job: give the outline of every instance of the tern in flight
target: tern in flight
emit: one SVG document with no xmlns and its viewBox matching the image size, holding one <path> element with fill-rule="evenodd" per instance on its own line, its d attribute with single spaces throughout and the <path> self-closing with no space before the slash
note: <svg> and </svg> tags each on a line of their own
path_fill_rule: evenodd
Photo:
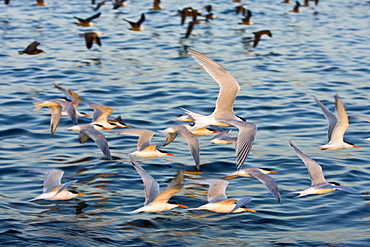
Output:
<svg viewBox="0 0 370 247">
<path fill-rule="evenodd" d="M 180 191 L 183 186 L 184 176 L 182 169 L 179 169 L 174 179 L 170 183 L 167 189 L 159 193 L 159 185 L 152 176 L 145 171 L 135 160 L 130 154 L 129 156 L 132 164 L 143 180 L 144 186 L 145 199 L 144 206 L 137 209 L 129 213 L 152 212 L 160 212 L 170 210 L 176 207 L 182 207 L 187 208 L 187 206 L 180 204 L 172 204 L 168 203 L 169 199 L 174 195 Z"/>
<path fill-rule="evenodd" d="M 257 179 L 264 184 L 279 203 L 282 204 L 282 200 L 278 189 L 278 186 L 275 180 L 271 177 L 266 174 L 274 173 L 277 174 L 277 172 L 271 170 L 266 168 L 246 168 L 248 169 L 243 169 L 235 172 L 226 174 L 223 178 L 226 179 L 232 178 L 240 176 L 247 177 L 253 177 Z"/>
<path fill-rule="evenodd" d="M 207 126 L 212 125 L 223 127 L 236 126 L 239 130 L 236 152 L 237 156 L 237 160 L 236 165 L 238 170 L 241 169 L 248 154 L 251 148 L 257 132 L 257 125 L 253 123 L 249 123 L 234 114 L 233 108 L 235 99 L 240 89 L 239 84 L 231 74 L 215 61 L 203 54 L 191 49 L 186 50 L 209 74 L 219 85 L 220 89 L 216 103 L 216 107 L 211 115 L 206 116 L 192 112 L 188 110 L 184 109 L 186 113 L 194 119 L 195 123 L 192 129 L 193 130 Z"/>
<path fill-rule="evenodd" d="M 329 122 L 328 133 L 328 140 L 327 144 L 319 147 L 320 149 L 324 150 L 328 149 L 335 150 L 354 147 L 355 148 L 360 148 L 360 147 L 348 142 L 344 142 L 343 137 L 344 139 L 344 134 L 348 127 L 349 126 L 348 117 L 344 106 L 338 95 L 334 95 L 335 101 L 336 116 L 317 99 L 315 98 L 316 102 L 322 110 L 325 116 Z"/>
<path fill-rule="evenodd" d="M 62 108 L 63 110 L 64 108 L 68 115 L 71 119 L 74 124 L 78 123 L 76 111 L 75 107 L 73 106 L 73 102 L 63 99 L 56 98 L 54 99 L 47 100 L 43 102 L 34 102 L 35 107 L 34 110 L 37 110 L 45 106 L 49 107 L 52 112 L 50 123 L 51 131 L 51 137 L 54 134 L 59 124 L 62 113 Z"/>
<path fill-rule="evenodd" d="M 41 200 L 68 200 L 77 196 L 85 196 L 85 194 L 79 193 L 72 193 L 66 189 L 71 185 L 79 180 L 75 180 L 62 184 L 61 183 L 61 179 L 65 171 L 58 169 L 28 169 L 26 170 L 21 170 L 24 172 L 45 174 L 46 176 L 44 180 L 43 187 L 43 193 L 40 195 L 28 201 Z"/>
<path fill-rule="evenodd" d="M 154 134 L 154 132 L 150 130 L 142 129 L 126 129 L 114 132 L 120 135 L 139 136 L 138 142 L 137 145 L 137 150 L 131 153 L 130 155 L 143 158 L 148 158 L 165 156 L 168 155 L 173 156 L 175 155 L 162 150 L 157 149 L 161 147 L 162 147 L 166 144 L 165 142 L 160 144 L 151 144 L 150 142 Z"/>
<path fill-rule="evenodd" d="M 224 180 L 218 179 L 207 179 L 205 180 L 194 180 L 185 183 L 210 185 L 209 186 L 207 197 L 208 203 L 201 206 L 197 208 L 190 208 L 187 210 L 207 210 L 216 212 L 221 213 L 237 213 L 245 211 L 257 212 L 249 208 L 241 207 L 253 199 L 252 197 L 248 196 L 241 197 L 237 198 L 227 198 L 225 192 L 229 182 Z"/>
<path fill-rule="evenodd" d="M 304 163 L 308 170 L 309 175 L 312 183 L 310 188 L 303 191 L 291 192 L 292 193 L 296 193 L 300 194 L 296 197 L 300 197 L 313 194 L 322 194 L 331 192 L 335 190 L 340 190 L 352 193 L 360 194 L 359 191 L 351 187 L 343 186 L 336 182 L 327 182 L 324 177 L 323 171 L 321 166 L 302 152 L 290 141 L 288 141 L 298 156 Z"/>
</svg>

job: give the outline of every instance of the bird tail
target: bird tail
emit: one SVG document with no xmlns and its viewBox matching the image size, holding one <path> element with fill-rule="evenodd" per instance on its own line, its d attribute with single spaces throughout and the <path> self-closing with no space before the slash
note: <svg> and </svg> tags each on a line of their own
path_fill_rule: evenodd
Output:
<svg viewBox="0 0 370 247">
<path fill-rule="evenodd" d="M 34 111 L 39 109 L 43 107 L 42 102 L 33 102 L 33 103 L 35 106 L 34 110 L 33 108 Z"/>
</svg>

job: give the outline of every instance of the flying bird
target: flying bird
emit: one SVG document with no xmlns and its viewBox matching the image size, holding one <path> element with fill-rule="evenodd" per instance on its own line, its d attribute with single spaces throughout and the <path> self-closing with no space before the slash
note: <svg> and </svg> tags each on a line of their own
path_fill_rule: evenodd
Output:
<svg viewBox="0 0 370 247">
<path fill-rule="evenodd" d="M 122 19 L 127 22 L 131 25 L 131 28 L 128 30 L 137 31 L 143 31 L 144 29 L 145 28 L 141 27 L 142 24 L 145 20 L 145 15 L 143 12 L 140 18 L 137 22 L 133 22 L 126 19 Z"/>
<path fill-rule="evenodd" d="M 291 12 L 295 13 L 299 13 L 303 11 L 299 9 L 301 5 L 298 0 L 297 2 L 296 0 L 296 3 L 292 11 Z"/>
<path fill-rule="evenodd" d="M 90 49 L 92 48 L 94 41 L 97 45 L 101 46 L 101 42 L 99 36 L 104 34 L 101 32 L 84 32 L 86 33 L 82 33 L 79 35 L 85 37 L 85 43 L 87 48 Z"/>
<path fill-rule="evenodd" d="M 145 199 L 144 206 L 137 209 L 129 213 L 152 212 L 160 212 L 170 210 L 176 207 L 182 207 L 187 208 L 187 206 L 180 204 L 172 204 L 168 203 L 169 199 L 174 195 L 180 191 L 183 186 L 184 176 L 182 169 L 179 169 L 174 179 L 170 183 L 167 189 L 159 193 L 159 185 L 152 176 L 145 171 L 134 159 L 130 154 L 129 156 L 132 164 L 143 180 L 144 186 Z"/>
<path fill-rule="evenodd" d="M 277 172 L 264 168 L 248 168 L 246 169 L 238 170 L 238 171 L 231 173 L 225 175 L 224 179 L 227 179 L 236 177 L 240 176 L 247 177 L 253 177 L 257 179 L 264 184 L 279 203 L 282 204 L 282 200 L 278 189 L 278 186 L 275 180 L 271 177 L 266 174 L 275 173 L 277 174 Z"/>
<path fill-rule="evenodd" d="M 345 131 L 346 131 L 349 125 L 348 118 L 345 108 L 343 104 L 338 95 L 334 95 L 335 101 L 336 116 L 317 99 L 315 97 L 315 101 L 322 110 L 326 118 L 329 122 L 328 133 L 328 140 L 327 144 L 319 147 L 320 149 L 324 150 L 328 149 L 335 150 L 354 147 L 355 148 L 360 148 L 352 143 L 346 142 L 343 141 Z"/>
<path fill-rule="evenodd" d="M 290 193 L 295 193 L 300 194 L 296 197 L 300 197 L 313 194 L 322 194 L 331 192 L 335 190 L 340 190 L 345 191 L 351 193 L 360 194 L 360 192 L 355 189 L 351 187 L 343 186 L 336 182 L 327 182 L 324 177 L 323 170 L 322 172 L 322 167 L 313 160 L 306 155 L 301 151 L 290 141 L 289 142 L 290 144 L 299 158 L 303 161 L 308 170 L 309 175 L 312 182 L 310 188 L 303 191 L 293 192 Z"/>
<path fill-rule="evenodd" d="M 216 103 L 216 107 L 212 114 L 207 116 L 195 113 L 185 109 L 185 112 L 195 120 L 195 124 L 192 129 L 193 130 L 210 125 L 225 127 L 235 126 L 239 129 L 236 152 L 237 154 L 237 164 L 236 162 L 237 169 L 241 169 L 246 158 L 251 148 L 257 132 L 257 125 L 253 123 L 245 122 L 245 120 L 235 115 L 233 109 L 235 99 L 240 89 L 239 84 L 231 74 L 220 65 L 210 58 L 203 54 L 192 49 L 188 49 L 188 53 L 199 63 L 220 86 L 220 91 Z"/>
<path fill-rule="evenodd" d="M 187 210 L 207 210 L 216 212 L 221 213 L 238 213 L 246 211 L 257 212 L 253 210 L 248 208 L 242 207 L 254 198 L 247 196 L 236 198 L 227 198 L 226 193 L 226 189 L 229 183 L 227 181 L 219 179 L 207 179 L 205 180 L 197 180 L 187 181 L 186 184 L 202 184 L 210 186 L 208 190 L 207 199 L 208 203 L 197 208 L 190 208 Z"/>
<path fill-rule="evenodd" d="M 89 116 L 91 116 L 87 114 L 82 112 L 79 112 L 77 108 L 82 101 L 83 103 L 83 101 L 82 97 L 75 92 L 64 87 L 58 84 L 54 83 L 51 83 L 64 94 L 69 101 L 73 102 L 73 106 L 75 107 L 77 117 Z M 62 111 L 61 115 L 63 116 L 67 116 L 69 114 L 65 111 Z"/>
<path fill-rule="evenodd" d="M 115 0 L 115 2 L 113 2 L 113 9 L 117 9 L 128 4 L 125 2 L 128 0 Z"/>
<path fill-rule="evenodd" d="M 46 53 L 42 50 L 37 48 L 38 45 L 40 45 L 40 43 L 35 41 L 34 42 L 29 45 L 28 45 L 26 49 L 22 51 L 19 51 L 19 54 L 36 55 L 42 53 Z"/>
<path fill-rule="evenodd" d="M 131 153 L 130 155 L 143 158 L 148 158 L 165 156 L 167 155 L 174 156 L 174 154 L 169 153 L 165 151 L 159 150 L 158 148 L 162 147 L 166 144 L 165 142 L 160 144 L 151 144 L 150 142 L 154 134 L 154 132 L 150 130 L 140 129 L 126 129 L 118 131 L 114 133 L 121 135 L 139 136 L 138 142 L 137 145 L 137 150 Z"/>
<path fill-rule="evenodd" d="M 160 5 L 161 1 L 159 0 L 154 0 L 153 3 L 153 7 L 149 9 L 152 10 L 162 10 L 163 9 Z"/>
<path fill-rule="evenodd" d="M 78 26 L 80 26 L 87 27 L 94 26 L 95 24 L 91 22 L 93 20 L 99 17 L 100 17 L 101 13 L 98 13 L 86 19 L 79 18 L 75 16 L 73 17 L 79 21 L 78 23 L 74 23 Z"/>
<path fill-rule="evenodd" d="M 253 33 L 254 35 L 253 48 L 257 47 L 258 44 L 260 40 L 262 35 L 269 35 L 267 36 L 272 37 L 272 33 L 268 30 L 260 30 L 262 31 L 254 32 Z"/>
<path fill-rule="evenodd" d="M 244 18 L 240 19 L 243 21 L 240 23 L 238 24 L 247 25 L 251 25 L 254 23 L 250 21 L 251 16 L 252 18 L 252 13 L 249 9 L 247 10 L 246 11 L 246 15 L 245 13 Z"/>
<path fill-rule="evenodd" d="M 52 113 L 50 122 L 51 132 L 51 137 L 54 134 L 59 124 L 62 112 L 62 109 L 64 109 L 74 124 L 78 123 L 76 111 L 75 106 L 74 108 L 73 103 L 67 100 L 63 99 L 56 98 L 54 99 L 47 100 L 43 102 L 34 102 L 35 107 L 34 110 L 37 110 L 45 106 L 49 107 Z"/>
<path fill-rule="evenodd" d="M 37 173 L 45 174 L 46 176 L 44 180 L 43 187 L 43 193 L 40 195 L 28 201 L 41 200 L 68 200 L 77 196 L 86 196 L 82 193 L 74 193 L 67 190 L 70 185 L 77 182 L 79 180 L 75 180 L 62 184 L 61 179 L 65 171 L 58 169 L 28 169 L 26 170 L 22 170 L 22 172 Z"/>
<path fill-rule="evenodd" d="M 165 146 L 172 142 L 178 135 L 181 135 L 187 143 L 191 154 L 194 160 L 197 169 L 199 170 L 200 166 L 200 150 L 198 138 L 197 139 L 196 135 L 189 131 L 188 129 L 189 128 L 184 125 L 175 125 L 177 126 L 170 127 L 162 131 L 160 131 L 160 133 L 165 134 L 167 134 L 166 142 Z"/>
<path fill-rule="evenodd" d="M 107 128 L 99 124 L 95 123 L 87 123 L 89 124 L 76 125 L 69 128 L 69 130 L 74 131 L 80 131 L 79 137 L 79 141 L 80 143 L 84 143 L 90 138 L 95 142 L 98 147 L 106 157 L 107 159 L 112 160 L 112 156 L 109 149 L 108 143 L 105 137 L 102 133 L 98 131 L 104 129 L 109 130 L 109 128 Z"/>
<path fill-rule="evenodd" d="M 43 6 L 47 5 L 46 1 L 45 3 L 44 0 L 36 0 L 36 3 L 33 5 L 38 6 Z"/>
</svg>

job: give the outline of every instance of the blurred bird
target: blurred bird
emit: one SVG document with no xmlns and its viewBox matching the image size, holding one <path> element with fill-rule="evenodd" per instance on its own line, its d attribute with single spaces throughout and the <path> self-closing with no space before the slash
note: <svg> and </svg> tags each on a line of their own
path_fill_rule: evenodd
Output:
<svg viewBox="0 0 370 247">
<path fill-rule="evenodd" d="M 99 36 L 104 34 L 101 32 L 86 32 L 84 33 L 80 33 L 80 36 L 83 36 L 85 39 L 85 43 L 87 48 L 90 49 L 92 48 L 94 41 L 97 45 L 101 46 L 101 42 Z"/>
<path fill-rule="evenodd" d="M 360 194 L 360 192 L 355 189 L 351 187 L 343 186 L 336 182 L 327 182 L 324 177 L 321 166 L 302 152 L 289 140 L 290 145 L 291 145 L 298 156 L 304 163 L 308 170 L 309 175 L 312 183 L 310 188 L 303 191 L 291 192 L 292 193 L 296 193 L 300 194 L 296 197 L 300 197 L 313 194 L 322 194 L 331 192 L 335 190 L 340 190 L 352 193 Z"/>
<path fill-rule="evenodd" d="M 279 203 L 282 204 L 282 200 L 278 189 L 278 186 L 275 180 L 271 177 L 265 174 L 268 174 L 273 173 L 277 174 L 277 172 L 264 168 L 246 168 L 248 169 L 243 169 L 235 172 L 226 174 L 224 178 L 224 179 L 228 179 L 240 176 L 247 177 L 253 177 L 257 179 L 264 184 Z"/>
<path fill-rule="evenodd" d="M 187 206 L 180 204 L 172 204 L 168 203 L 169 199 L 174 195 L 180 191 L 183 186 L 184 176 L 182 169 L 179 169 L 174 179 L 170 183 L 167 189 L 159 193 L 159 185 L 152 176 L 145 171 L 134 159 L 130 154 L 129 156 L 132 164 L 143 180 L 144 186 L 145 199 L 144 206 L 137 209 L 129 213 L 152 212 L 160 212 L 170 210 L 176 207 L 182 207 L 187 208 Z"/>
<path fill-rule="evenodd" d="M 45 3 L 44 0 L 36 0 L 36 3 L 33 5 L 39 6 L 43 6 L 47 5 L 46 1 Z"/>
<path fill-rule="evenodd" d="M 296 3 L 292 11 L 291 12 L 295 13 L 299 13 L 303 11 L 299 9 L 301 5 L 298 0 L 297 2 L 296 0 Z"/>
<path fill-rule="evenodd" d="M 66 88 L 65 88 L 58 84 L 54 83 L 52 83 L 55 87 L 59 89 L 67 98 L 69 101 L 73 102 L 73 106 L 75 107 L 77 117 L 89 116 L 91 116 L 87 114 L 82 112 L 79 112 L 77 108 L 82 101 L 83 103 L 83 100 L 81 96 L 80 96 L 75 92 Z M 69 114 L 65 111 L 62 111 L 61 115 L 63 116 L 67 116 Z"/>
<path fill-rule="evenodd" d="M 45 174 L 46 176 L 44 180 L 43 187 L 43 193 L 40 195 L 28 201 L 41 200 L 68 200 L 77 196 L 86 196 L 85 194 L 79 193 L 72 193 L 66 189 L 71 185 L 79 180 L 75 180 L 62 184 L 61 183 L 61 179 L 65 171 L 58 169 L 28 169 L 26 170 L 21 170 L 24 172 Z"/>
<path fill-rule="evenodd" d="M 79 18 L 75 16 L 73 17 L 79 21 L 79 23 L 74 23 L 78 26 L 80 26 L 87 27 L 94 26 L 95 24 L 91 22 L 93 20 L 97 18 L 102 14 L 100 13 L 98 13 L 86 19 Z"/>
<path fill-rule="evenodd" d="M 4 0 L 4 4 L 8 5 L 10 2 L 10 0 Z"/>
<path fill-rule="evenodd" d="M 97 5 L 94 9 L 95 11 L 99 10 L 101 6 L 105 5 L 109 2 L 107 1 L 102 1 L 98 4 Z"/>
<path fill-rule="evenodd" d="M 328 149 L 335 150 L 354 147 L 355 148 L 360 148 L 360 147 L 348 142 L 344 142 L 344 134 L 349 126 L 348 117 L 344 106 L 338 95 L 335 95 L 335 107 L 337 116 L 330 112 L 319 100 L 315 98 L 316 102 L 322 110 L 326 118 L 329 122 L 328 133 L 328 140 L 327 144 L 319 147 L 320 149 L 324 150 Z"/>
<path fill-rule="evenodd" d="M 148 158 L 165 156 L 167 155 L 174 156 L 174 154 L 169 153 L 165 151 L 160 150 L 157 148 L 163 147 L 166 143 L 166 142 L 159 144 L 151 144 L 150 142 L 154 134 L 154 132 L 150 130 L 140 129 L 127 129 L 123 130 L 117 131 L 114 133 L 121 135 L 139 136 L 138 142 L 137 145 L 137 151 L 132 152 L 130 155 L 143 158 Z"/>
<path fill-rule="evenodd" d="M 208 5 L 204 6 L 204 8 L 207 12 L 211 12 L 213 8 L 213 6 L 211 5 Z"/>
<path fill-rule="evenodd" d="M 145 29 L 141 27 L 142 24 L 145 20 L 145 15 L 143 12 L 139 20 L 137 21 L 139 22 L 134 22 L 124 19 L 123 20 L 127 22 L 131 25 L 131 28 L 128 30 L 137 31 L 142 31 Z"/>
<path fill-rule="evenodd" d="M 190 208 L 187 210 L 207 210 L 216 212 L 221 213 L 238 213 L 246 211 L 257 212 L 253 210 L 248 208 L 242 207 L 254 198 L 248 196 L 236 198 L 226 198 L 226 188 L 228 185 L 230 183 L 224 180 L 216 179 L 207 179 L 205 180 L 198 180 L 186 181 L 186 184 L 202 184 L 210 186 L 208 190 L 207 199 L 208 203 L 197 208 Z"/>
<path fill-rule="evenodd" d="M 201 10 L 197 10 L 192 8 L 193 7 L 188 7 L 181 10 L 178 10 L 178 12 L 181 17 L 181 24 L 182 26 L 185 22 L 187 17 L 192 17 L 193 21 L 196 21 L 197 17 L 201 15 Z"/>
<path fill-rule="evenodd" d="M 247 6 L 245 5 L 242 5 L 235 7 L 236 14 L 237 14 L 241 13 L 244 17 L 245 16 L 247 8 Z"/>
<path fill-rule="evenodd" d="M 113 9 L 117 9 L 128 4 L 125 2 L 128 0 L 115 0 L 115 2 L 113 2 Z"/>
<path fill-rule="evenodd" d="M 57 99 L 52 99 L 42 102 L 34 102 L 35 107 L 34 110 L 37 110 L 45 106 L 49 107 L 52 112 L 50 123 L 51 131 L 51 137 L 54 134 L 59 124 L 61 116 L 62 110 L 64 108 L 68 115 L 71 119 L 74 124 L 78 123 L 75 106 L 74 108 L 73 103 L 64 99 L 60 99 L 56 98 Z"/>
<path fill-rule="evenodd" d="M 40 43 L 35 41 L 34 42 L 29 45 L 28 45 L 26 49 L 22 51 L 18 51 L 19 53 L 19 54 L 36 55 L 42 53 L 46 53 L 43 50 L 37 49 L 37 46 L 41 44 Z"/>
<path fill-rule="evenodd" d="M 254 32 L 253 33 L 254 35 L 253 48 L 257 47 L 258 44 L 260 40 L 262 35 L 269 35 L 267 36 L 272 37 L 272 33 L 268 30 L 260 30 L 262 31 Z"/>
<path fill-rule="evenodd" d="M 246 9 L 246 13 L 244 17 L 245 18 L 240 19 L 243 21 L 240 23 L 239 24 L 247 25 L 251 25 L 254 23 L 250 21 L 250 19 L 252 16 L 252 12 L 248 9 L 247 11 Z"/>
<path fill-rule="evenodd" d="M 154 0 L 153 3 L 153 7 L 149 9 L 152 10 L 162 10 L 163 9 L 160 5 L 161 1 L 159 0 Z"/>
</svg>

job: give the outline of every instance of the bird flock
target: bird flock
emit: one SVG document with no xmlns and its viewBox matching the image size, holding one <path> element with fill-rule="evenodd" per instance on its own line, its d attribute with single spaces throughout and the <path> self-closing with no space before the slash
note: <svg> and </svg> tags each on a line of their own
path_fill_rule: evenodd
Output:
<svg viewBox="0 0 370 247">
<path fill-rule="evenodd" d="M 78 141 L 82 144 L 92 139 L 108 161 L 116 158 L 111 153 L 107 139 L 101 130 L 110 130 L 114 128 L 126 128 L 112 133 L 122 136 L 138 136 L 137 150 L 129 153 L 128 157 L 134 168 L 143 180 L 145 197 L 144 206 L 128 213 L 151 212 L 161 212 L 177 207 L 188 207 L 184 205 L 167 203 L 171 197 L 180 191 L 184 185 L 193 184 L 209 186 L 207 197 L 207 203 L 196 208 L 188 208 L 188 210 L 208 210 L 220 213 L 239 213 L 244 211 L 257 212 L 244 206 L 254 198 L 247 196 L 227 198 L 226 189 L 229 183 L 226 179 L 231 179 L 238 176 L 254 177 L 264 184 L 278 203 L 283 204 L 277 182 L 269 174 L 278 173 L 266 168 L 250 168 L 242 169 L 256 137 L 258 127 L 256 123 L 250 122 L 234 113 L 234 101 L 240 89 L 240 85 L 232 75 L 218 63 L 206 55 L 193 49 L 187 48 L 186 52 L 199 63 L 210 76 L 216 81 L 220 88 L 214 111 L 209 115 L 204 115 L 182 108 L 185 113 L 176 120 L 191 123 L 171 126 L 157 132 L 145 129 L 137 129 L 124 123 L 121 116 L 114 118 L 109 116 L 114 112 L 111 107 L 85 101 L 82 97 L 75 92 L 56 83 L 52 84 L 66 96 L 50 99 L 43 102 L 34 102 L 35 110 L 45 107 L 51 109 L 50 130 L 51 137 L 55 133 L 62 116 L 68 116 L 74 125 L 68 129 L 72 131 L 79 131 Z M 180 168 L 166 189 L 159 193 L 159 185 L 155 180 L 133 157 L 148 158 L 174 155 L 160 149 L 171 144 L 179 135 L 185 140 L 197 170 L 201 170 L 201 146 L 197 136 L 214 134 L 217 133 L 210 143 L 215 144 L 233 144 L 235 148 L 235 158 L 236 170 L 217 179 L 184 180 L 184 171 Z M 318 100 L 314 99 L 323 112 L 329 123 L 327 144 L 318 147 L 323 150 L 327 149 L 336 150 L 347 148 L 360 148 L 354 144 L 344 141 L 344 135 L 349 125 L 348 118 L 344 105 L 338 95 L 334 95 L 336 116 Z M 314 194 L 323 194 L 338 190 L 357 194 L 361 194 L 358 190 L 335 182 L 326 182 L 321 166 L 301 151 L 289 140 L 289 144 L 305 165 L 312 183 L 310 188 L 305 190 L 291 193 L 298 193 L 298 197 Z M 81 193 L 73 193 L 67 190 L 69 186 L 77 182 L 75 180 L 62 184 L 61 180 L 64 173 L 61 169 L 28 169 L 23 172 L 45 174 L 43 193 L 29 201 L 40 200 L 66 200 L 79 196 L 87 196 Z M 212 13 L 212 4 L 204 7 L 206 13 L 189 7 L 176 11 L 181 18 L 179 24 L 183 26 L 190 17 L 184 39 L 189 38 L 197 25 L 206 23 L 218 17 Z M 253 25 L 252 19 L 252 11 L 243 4 L 235 8 L 236 15 L 242 15 L 240 25 Z M 102 45 L 99 36 L 104 34 L 100 32 L 86 32 L 79 35 L 84 36 L 87 49 L 91 49 L 94 42 L 98 45 Z M 78 118 L 91 116 L 78 110 L 78 105 L 86 105 L 93 110 L 92 122 L 85 124 L 78 124 Z M 141 13 L 140 18 L 136 21 L 122 19 L 131 25 L 130 31 L 144 31 L 142 26 L 146 19 L 145 13 Z M 85 19 L 74 16 L 78 21 L 77 26 L 90 27 L 94 25 L 93 21 L 100 17 L 102 13 L 97 13 Z M 40 43 L 35 41 L 18 54 L 37 55 L 45 52 L 37 48 Z M 264 35 L 272 37 L 271 30 L 261 30 L 253 33 L 254 37 L 251 41 L 255 49 Z M 151 139 L 156 133 L 165 136 L 162 143 L 151 144 Z M 112 9 L 117 9 L 126 5 L 126 1 L 114 0 Z M 151 9 L 159 12 L 162 8 L 159 0 L 155 0 Z M 292 12 L 300 14 L 302 5 L 297 0 Z M 224 128 L 238 128 L 238 137 L 230 137 L 230 129 Z M 96 5 L 95 12 L 109 1 L 103 1 Z M 42 6 L 47 5 L 43 0 L 37 0 L 35 5 Z M 365 116 L 352 116 L 363 119 L 369 121 Z M 303 7 L 309 7 L 309 1 L 305 1 Z M 290 3 L 289 0 L 282 3 Z M 6 0 L 5 5 L 10 3 Z"/>
</svg>

